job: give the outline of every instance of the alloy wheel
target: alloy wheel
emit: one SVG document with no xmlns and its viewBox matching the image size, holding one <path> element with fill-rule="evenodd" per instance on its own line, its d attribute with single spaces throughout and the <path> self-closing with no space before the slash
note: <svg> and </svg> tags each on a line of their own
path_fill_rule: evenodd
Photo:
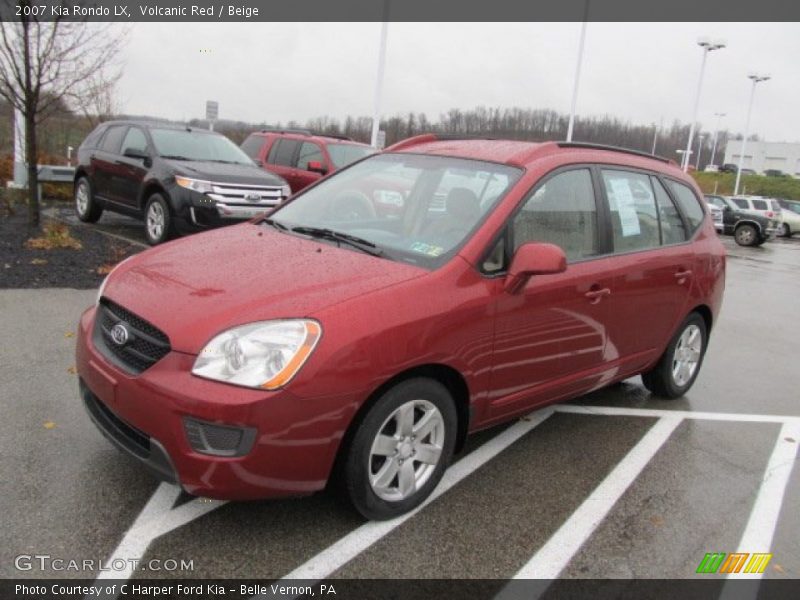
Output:
<svg viewBox="0 0 800 600">
<path fill-rule="evenodd" d="M 151 202 L 150 206 L 149 206 L 146 219 L 147 223 L 148 234 L 152 240 L 160 240 L 164 231 L 165 219 L 163 208 L 159 202 Z"/>
<path fill-rule="evenodd" d="M 373 492 L 381 499 L 393 502 L 404 500 L 422 488 L 434 472 L 441 458 L 445 437 L 445 426 L 442 414 L 434 404 L 426 400 L 412 400 L 401 405 L 384 421 L 373 441 L 368 459 L 369 481 Z"/>
<path fill-rule="evenodd" d="M 696 370 L 702 353 L 703 337 L 699 327 L 694 324 L 690 324 L 682 333 L 675 347 L 672 362 L 672 376 L 675 383 L 678 387 L 683 387 L 690 381 Z"/>
<path fill-rule="evenodd" d="M 89 196 L 88 185 L 85 181 L 81 181 L 77 188 L 75 197 L 76 209 L 79 216 L 84 216 L 87 214 L 89 202 Z"/>
</svg>

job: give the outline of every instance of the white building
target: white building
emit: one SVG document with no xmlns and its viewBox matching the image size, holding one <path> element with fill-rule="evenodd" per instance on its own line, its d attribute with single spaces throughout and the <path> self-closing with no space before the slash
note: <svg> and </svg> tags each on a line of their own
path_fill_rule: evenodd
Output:
<svg viewBox="0 0 800 600">
<path fill-rule="evenodd" d="M 774 142 L 762 142 L 748 141 L 745 150 L 744 161 L 742 165 L 742 169 L 751 169 L 760 174 L 767 170 L 777 170 L 794 177 L 800 177 L 800 143 Z M 742 145 L 742 140 L 729 140 L 727 144 L 723 163 L 738 165 L 740 160 Z"/>
</svg>

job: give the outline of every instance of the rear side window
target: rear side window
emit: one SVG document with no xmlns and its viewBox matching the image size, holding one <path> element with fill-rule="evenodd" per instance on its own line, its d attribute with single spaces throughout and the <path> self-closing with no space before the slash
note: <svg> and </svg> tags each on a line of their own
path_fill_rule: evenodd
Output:
<svg viewBox="0 0 800 600">
<path fill-rule="evenodd" d="M 649 175 L 638 173 L 603 169 L 602 176 L 608 200 L 612 226 L 614 248 L 615 252 L 626 252 L 656 247 L 660 246 L 659 220 L 654 192 Z"/>
<path fill-rule="evenodd" d="M 300 143 L 296 140 L 280 139 L 275 142 L 270 151 L 267 162 L 272 164 L 286 166 L 293 166 L 293 158 L 296 150 Z"/>
<path fill-rule="evenodd" d="M 317 144 L 309 142 L 305 142 L 301 145 L 297 163 L 298 168 L 306 170 L 309 162 L 316 162 L 325 163 L 321 149 Z"/>
<path fill-rule="evenodd" d="M 691 231 L 695 230 L 702 224 L 705 214 L 693 190 L 685 185 L 671 180 L 667 183 L 671 188 L 678 204 L 684 215 L 687 219 Z"/>
<path fill-rule="evenodd" d="M 666 245 L 685 241 L 688 237 L 684 223 L 672 200 L 669 196 L 666 190 L 658 179 L 651 177 L 651 181 L 655 194 L 661 228 L 662 244 Z"/>
<path fill-rule="evenodd" d="M 127 126 L 113 126 L 109 128 L 104 137 L 101 146 L 102 150 L 110 153 L 119 154 L 122 140 L 127 129 Z"/>
<path fill-rule="evenodd" d="M 257 159 L 264 142 L 264 137 L 256 134 L 252 134 L 241 144 L 241 148 L 251 159 Z"/>
<path fill-rule="evenodd" d="M 764 200 L 753 200 L 753 208 L 756 210 L 768 210 L 768 205 L 766 201 Z"/>
<path fill-rule="evenodd" d="M 555 175 L 539 186 L 524 204 L 521 211 L 515 216 L 512 224 L 514 251 L 525 242 L 545 242 L 554 244 L 562 248 L 569 261 L 579 260 L 598 254 L 597 221 L 597 211 L 593 186 L 589 169 L 576 169 Z"/>
</svg>

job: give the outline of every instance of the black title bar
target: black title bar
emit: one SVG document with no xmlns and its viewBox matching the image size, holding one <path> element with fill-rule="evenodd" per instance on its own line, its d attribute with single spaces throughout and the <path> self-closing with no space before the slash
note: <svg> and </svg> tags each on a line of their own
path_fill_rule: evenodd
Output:
<svg viewBox="0 0 800 600">
<path fill-rule="evenodd" d="M 28 17 L 43 21 L 164 22 L 374 22 L 382 21 L 415 22 L 558 22 L 586 20 L 596 22 L 759 22 L 800 21 L 800 3 L 792 0 L 607 0 L 484 0 L 301 0 L 60 0 L 0 0 L 0 21 L 10 21 Z"/>
</svg>

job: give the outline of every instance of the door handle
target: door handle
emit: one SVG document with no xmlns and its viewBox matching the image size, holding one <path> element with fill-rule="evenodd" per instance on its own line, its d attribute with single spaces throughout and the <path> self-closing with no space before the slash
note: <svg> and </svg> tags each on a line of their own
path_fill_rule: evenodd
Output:
<svg viewBox="0 0 800 600">
<path fill-rule="evenodd" d="M 600 302 L 602 298 L 611 294 L 611 290 L 608 288 L 600 288 L 596 289 L 592 289 L 584 294 L 585 297 L 590 300 L 590 304 L 596 304 Z"/>
<path fill-rule="evenodd" d="M 692 275 L 692 271 L 687 269 L 688 270 L 682 270 L 675 273 L 674 275 L 679 285 L 683 285 L 686 281 Z"/>
</svg>

